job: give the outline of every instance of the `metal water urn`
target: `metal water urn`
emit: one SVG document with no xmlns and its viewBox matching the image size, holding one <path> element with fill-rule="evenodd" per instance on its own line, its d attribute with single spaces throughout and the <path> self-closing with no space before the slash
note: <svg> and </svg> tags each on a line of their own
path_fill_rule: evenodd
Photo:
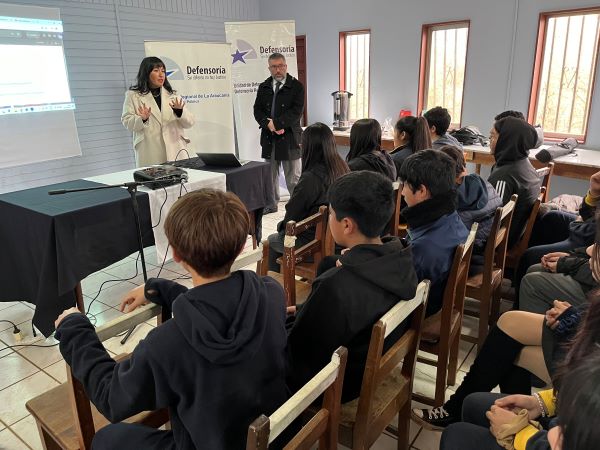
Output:
<svg viewBox="0 0 600 450">
<path fill-rule="evenodd" d="M 353 94 L 347 91 L 336 91 L 331 94 L 333 97 L 334 114 L 333 129 L 336 130 L 346 130 L 350 128 L 349 117 L 349 102 L 350 98 Z"/>
</svg>

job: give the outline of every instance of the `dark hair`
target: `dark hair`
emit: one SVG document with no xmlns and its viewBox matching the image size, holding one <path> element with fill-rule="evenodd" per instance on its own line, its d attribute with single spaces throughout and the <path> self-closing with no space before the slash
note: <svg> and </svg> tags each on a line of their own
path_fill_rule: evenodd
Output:
<svg viewBox="0 0 600 450">
<path fill-rule="evenodd" d="M 375 151 L 381 151 L 381 127 L 379 123 L 376 119 L 367 118 L 365 119 L 359 119 L 352 125 L 350 133 L 350 150 L 346 158 L 347 161 L 368 153 Z"/>
<path fill-rule="evenodd" d="M 403 132 L 407 133 L 409 137 L 409 145 L 413 154 L 424 149 L 431 148 L 432 144 L 427 120 L 422 116 L 418 117 L 410 116 L 406 116 L 401 118 L 396 122 L 395 127 L 396 132 L 399 134 Z"/>
<path fill-rule="evenodd" d="M 284 61 L 286 60 L 285 56 L 281 53 L 275 52 L 276 53 L 272 53 L 268 58 L 268 62 L 269 61 L 277 59 L 283 59 Z"/>
<path fill-rule="evenodd" d="M 522 112 L 514 110 L 509 110 L 502 112 L 495 117 L 494 120 L 497 121 L 507 117 L 514 117 L 520 119 L 525 120 L 525 118 Z"/>
<path fill-rule="evenodd" d="M 450 192 L 455 189 L 455 163 L 447 154 L 431 149 L 427 149 L 411 155 L 405 160 L 400 169 L 399 177 L 403 183 L 407 183 L 409 187 L 414 193 L 422 184 L 428 189 L 432 197 Z"/>
<path fill-rule="evenodd" d="M 169 243 L 182 259 L 188 264 L 200 275 L 205 277 L 228 274 L 232 264 L 244 247 L 250 228 L 249 216 L 245 207 L 235 194 L 214 189 L 206 188 L 191 192 L 178 199 L 170 210 L 165 221 L 164 229 Z"/>
<path fill-rule="evenodd" d="M 450 145 L 447 145 L 440 148 L 439 150 L 449 156 L 455 163 L 455 174 L 457 178 L 462 174 L 466 167 L 466 163 L 463 151 L 454 146 Z"/>
<path fill-rule="evenodd" d="M 155 68 L 160 67 L 164 68 L 166 72 L 166 67 L 162 60 L 156 57 L 147 57 L 142 60 L 139 68 L 136 80 L 136 84 L 130 86 L 130 90 L 138 91 L 141 94 L 145 94 L 150 91 L 149 80 L 149 75 Z M 172 88 L 166 76 L 163 86 L 170 94 L 175 92 Z"/>
<path fill-rule="evenodd" d="M 342 159 L 337 150 L 335 138 L 330 128 L 322 123 L 318 122 L 311 125 L 304 130 L 301 137 L 302 157 L 302 170 L 303 172 L 317 166 L 321 165 L 325 167 L 327 174 L 327 178 L 326 182 L 328 186 L 341 176 L 349 172 L 348 164 Z"/>
<path fill-rule="evenodd" d="M 344 218 L 350 218 L 356 223 L 360 232 L 367 237 L 372 238 L 380 236 L 387 225 L 394 211 L 393 186 L 389 179 L 378 173 L 370 171 L 355 171 L 341 177 L 332 184 L 328 193 L 329 202 L 339 222 Z"/>
<path fill-rule="evenodd" d="M 431 109 L 424 113 L 423 115 L 427 121 L 430 127 L 435 126 L 436 131 L 434 132 L 439 136 L 444 135 L 447 131 L 450 125 L 451 121 L 451 117 L 447 109 L 439 106 Z"/>
<path fill-rule="evenodd" d="M 597 418 L 600 413 L 600 390 L 598 382 L 600 378 L 600 348 L 596 346 L 589 349 L 585 357 L 576 367 L 572 368 L 564 379 L 557 397 L 558 425 L 561 429 L 563 449 L 596 450 L 600 441 L 600 429 L 596 424 Z"/>
</svg>

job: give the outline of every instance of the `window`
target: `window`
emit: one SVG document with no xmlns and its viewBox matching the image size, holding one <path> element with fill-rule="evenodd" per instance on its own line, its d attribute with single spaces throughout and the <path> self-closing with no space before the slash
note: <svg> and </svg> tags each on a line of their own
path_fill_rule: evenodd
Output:
<svg viewBox="0 0 600 450">
<path fill-rule="evenodd" d="M 350 91 L 353 95 L 349 103 L 349 119 L 352 121 L 363 118 L 369 118 L 370 63 L 370 30 L 341 32 L 339 44 L 340 46 L 340 90 Z"/>
<path fill-rule="evenodd" d="M 560 139 L 572 136 L 584 142 L 587 130 L 598 50 L 600 18 L 600 8 L 584 10 L 548 13 L 541 13 L 538 34 L 538 39 L 528 119 L 530 123 L 541 124 L 546 137 Z"/>
<path fill-rule="evenodd" d="M 452 118 L 451 127 L 459 127 L 461 119 L 466 60 L 468 43 L 469 21 L 424 25 L 422 30 L 421 61 L 419 85 L 418 113 L 436 106 L 441 106 L 447 108 Z"/>
</svg>

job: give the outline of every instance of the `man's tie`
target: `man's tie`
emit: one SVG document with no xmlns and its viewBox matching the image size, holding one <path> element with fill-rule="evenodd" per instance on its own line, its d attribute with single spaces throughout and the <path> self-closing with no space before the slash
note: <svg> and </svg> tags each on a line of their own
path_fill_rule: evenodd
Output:
<svg viewBox="0 0 600 450">
<path fill-rule="evenodd" d="M 275 108 L 276 98 L 279 91 L 282 83 L 279 80 L 276 84 L 273 97 L 271 109 L 271 118 L 273 118 L 275 113 Z"/>
</svg>

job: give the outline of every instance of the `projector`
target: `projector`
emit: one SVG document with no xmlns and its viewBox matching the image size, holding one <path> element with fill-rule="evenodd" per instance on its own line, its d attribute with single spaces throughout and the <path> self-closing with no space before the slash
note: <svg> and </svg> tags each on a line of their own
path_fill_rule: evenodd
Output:
<svg viewBox="0 0 600 450">
<path fill-rule="evenodd" d="M 162 165 L 158 166 L 153 166 L 135 171 L 133 175 L 135 181 L 144 183 L 144 185 L 154 190 L 187 181 L 188 179 L 188 175 L 186 171 L 180 168 L 170 165 Z"/>
</svg>

